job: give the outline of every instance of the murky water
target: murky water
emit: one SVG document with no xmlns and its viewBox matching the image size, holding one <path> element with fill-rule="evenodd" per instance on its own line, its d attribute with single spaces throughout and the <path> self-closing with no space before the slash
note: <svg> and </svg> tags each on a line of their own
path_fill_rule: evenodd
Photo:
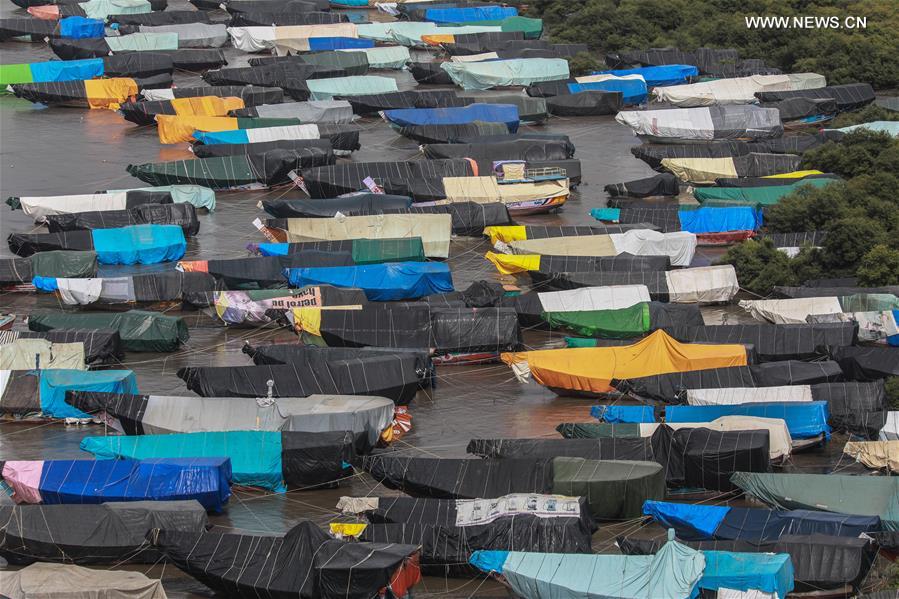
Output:
<svg viewBox="0 0 899 599">
<path fill-rule="evenodd" d="M 153 127 L 138 128 L 111 111 L 40 107 L 11 96 L 0 96 L 0 196 L 73 194 L 143 185 L 124 171 L 127 164 L 191 158 L 185 145 L 162 146 Z M 516 381 L 504 364 L 440 368 L 437 389 L 419 394 L 412 408 L 414 430 L 399 443 L 403 451 L 438 456 L 464 456 L 468 440 L 475 437 L 554 437 L 557 423 L 589 420 L 590 401 L 558 397 L 536 384 L 524 385 Z M 577 147 L 576 157 L 582 161 L 583 183 L 564 208 L 557 214 L 522 218 L 525 223 L 590 224 L 589 208 L 605 205 L 604 185 L 651 175 L 653 171 L 627 151 L 638 140 L 610 117 L 554 118 L 545 126 L 528 128 L 536 131 L 568 134 Z M 121 367 L 135 371 L 142 393 L 181 395 L 190 394 L 174 372 L 187 365 L 245 365 L 251 362 L 240 350 L 244 342 L 294 341 L 296 336 L 283 330 L 223 329 L 204 317 L 188 313 L 192 339 L 181 351 L 169 354 L 130 353 Z M 237 489 L 225 515 L 212 517 L 217 526 L 281 533 L 301 518 L 325 524 L 336 515 L 334 507 L 340 495 L 392 494 L 362 474 L 341 482 L 340 488 L 275 494 Z M 301 197 L 298 191 L 290 187 L 262 192 L 219 193 L 216 212 L 203 215 L 200 235 L 189 241 L 188 258 L 225 258 L 246 256 L 245 244 L 262 240 L 250 221 L 263 214 L 255 205 L 262 198 Z M 0 425 L 0 459 L 88 458 L 78 448 L 82 436 L 104 434 L 99 426 L 21 423 Z M 361 150 L 352 155 L 354 162 L 421 159 L 416 143 L 397 135 L 379 120 L 365 119 Z M 482 255 L 489 248 L 484 240 L 460 239 L 453 242 L 450 263 L 458 289 L 473 281 L 500 277 Z M 504 596 L 505 592 L 491 581 L 427 578 L 417 592 L 418 596 Z M 842 440 L 835 440 L 825 449 L 795 456 L 790 469 L 824 473 L 840 463 Z M 0 43 L 1 64 L 33 62 L 55 58 L 45 44 Z M 0 311 L 24 315 L 33 310 L 60 307 L 52 297 L 9 293 L 0 295 Z M 149 573 L 163 577 L 173 596 L 209 593 L 173 568 L 156 567 Z M 28 216 L 0 207 L 0 237 L 36 229 Z M 598 551 L 614 550 L 608 539 L 634 527 L 634 522 L 602 527 L 594 545 Z M 558 346 L 562 334 L 528 330 L 524 338 L 530 347 Z M 726 313 L 731 323 L 742 318 L 734 309 L 708 308 L 704 314 L 708 324 L 719 323 Z M 699 249 L 696 265 L 708 264 L 722 254 L 720 249 Z M 153 267 L 102 268 L 104 274 L 172 268 L 173 264 Z M 405 90 L 416 84 L 407 72 L 389 72 Z M 247 56 L 233 49 L 226 51 L 232 66 L 245 64 Z M 182 86 L 202 83 L 196 75 L 181 73 L 175 83 Z M 24 15 L 4 2 L 0 16 Z M 184 9 L 188 4 L 179 0 L 169 3 L 173 9 Z M 0 257 L 11 256 L 4 242 L 0 248 Z"/>
</svg>

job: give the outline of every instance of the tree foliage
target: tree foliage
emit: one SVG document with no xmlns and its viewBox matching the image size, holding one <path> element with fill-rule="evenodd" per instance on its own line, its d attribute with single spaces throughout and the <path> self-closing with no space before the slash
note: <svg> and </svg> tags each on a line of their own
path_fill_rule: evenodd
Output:
<svg viewBox="0 0 899 599">
<path fill-rule="evenodd" d="M 892 110 L 873 104 L 871 104 L 860 110 L 845 112 L 838 115 L 834 118 L 828 126 L 831 128 L 841 128 L 859 124 L 868 123 L 878 121 L 899 121 L 899 111 Z"/>
<path fill-rule="evenodd" d="M 885 244 L 879 244 L 871 249 L 862 259 L 857 272 L 860 286 L 868 286 L 899 285 L 899 249 L 894 249 Z"/>
<path fill-rule="evenodd" d="M 825 75 L 830 83 L 868 82 L 880 89 L 899 88 L 899 38 L 894 34 L 899 28 L 899 12 L 896 8 L 896 0 L 804 0 L 800 3 L 771 0 L 534 0 L 531 6 L 532 15 L 542 18 L 554 41 L 588 43 L 593 51 L 610 52 L 672 46 L 688 51 L 699 47 L 736 48 L 742 58 L 758 58 L 787 72 L 815 72 Z M 842 21 L 846 17 L 867 17 L 866 29 L 830 28 L 800 29 L 748 28 L 745 19 L 749 16 L 836 16 Z"/>
</svg>

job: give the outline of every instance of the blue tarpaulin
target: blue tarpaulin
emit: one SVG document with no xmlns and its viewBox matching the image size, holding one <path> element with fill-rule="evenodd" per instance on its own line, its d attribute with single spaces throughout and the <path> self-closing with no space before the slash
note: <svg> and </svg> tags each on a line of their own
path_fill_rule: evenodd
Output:
<svg viewBox="0 0 899 599">
<path fill-rule="evenodd" d="M 369 301 L 386 301 L 421 298 L 428 295 L 448 293 L 454 290 L 450 268 L 446 263 L 422 262 L 399 262 L 356 266 L 305 268 L 295 268 L 285 269 L 284 273 L 292 287 L 300 287 L 323 284 L 341 287 L 362 289 Z"/>
<path fill-rule="evenodd" d="M 105 33 L 104 28 L 104 22 L 101 20 L 93 19 L 77 16 L 72 16 L 61 19 L 59 23 L 59 31 L 62 38 L 76 39 L 95 38 L 104 37 Z"/>
<path fill-rule="evenodd" d="M 794 572 L 790 554 L 755 553 L 739 553 L 719 551 L 703 551 L 706 562 L 702 577 L 697 586 L 702 589 L 715 590 L 722 588 L 741 591 L 756 590 L 771 594 L 777 593 L 777 597 L 785 597 L 794 589 Z"/>
<path fill-rule="evenodd" d="M 628 69 L 609 70 L 593 72 L 592 75 L 603 74 L 607 74 L 616 76 L 637 75 L 641 75 L 645 80 L 647 87 L 652 87 L 670 85 L 677 85 L 686 83 L 690 77 L 695 77 L 699 75 L 699 70 L 696 66 L 688 65 L 663 65 L 661 66 L 651 66 Z"/>
<path fill-rule="evenodd" d="M 42 468 L 39 489 L 43 504 L 96 504 L 110 502 L 153 500 L 157 501 L 196 500 L 208 510 L 220 511 L 230 496 L 231 467 L 228 458 L 192 458 L 188 459 L 112 460 L 55 460 L 45 461 Z"/>
<path fill-rule="evenodd" d="M 656 422 L 654 410 L 653 406 L 629 406 L 607 405 L 596 405 L 591 408 L 591 415 L 595 418 L 611 423 L 649 423 Z"/>
<path fill-rule="evenodd" d="M 374 40 L 358 38 L 340 37 L 318 37 L 318 38 L 308 38 L 309 51 L 324 51 L 346 49 L 373 48 L 375 44 Z"/>
<path fill-rule="evenodd" d="M 435 8 L 427 9 L 423 20 L 438 23 L 459 23 L 494 20 L 501 20 L 506 18 L 518 16 L 518 10 L 514 7 L 504 7 L 497 5 L 488 5 L 477 7 Z"/>
<path fill-rule="evenodd" d="M 593 90 L 613 92 L 618 92 L 622 94 L 622 101 L 626 104 L 641 104 L 647 102 L 648 91 L 646 83 L 638 79 L 611 79 L 603 81 L 580 83 L 569 83 L 568 86 L 570 93 L 575 94 L 580 92 Z"/>
<path fill-rule="evenodd" d="M 250 143 L 248 135 L 249 130 L 243 129 L 227 130 L 229 131 L 208 132 L 196 131 L 191 135 L 201 143 L 210 145 L 219 144 L 245 144 Z"/>
<path fill-rule="evenodd" d="M 519 115 L 517 106 L 510 104 L 483 104 L 479 103 L 463 107 L 438 108 L 402 109 L 388 110 L 383 113 L 384 117 L 389 123 L 401 127 L 421 125 L 452 125 L 469 124 L 476 121 L 504 123 L 511 133 L 516 133 L 519 126 Z"/>
<path fill-rule="evenodd" d="M 887 341 L 888 345 L 896 347 L 899 346 L 899 334 L 898 334 L 887 337 Z M 892 315 L 895 323 L 899 326 L 899 310 L 892 310 Z"/>
<path fill-rule="evenodd" d="M 101 264 L 154 264 L 178 260 L 183 257 L 187 246 L 182 227 L 178 225 L 135 225 L 121 228 L 97 229 L 92 231 L 94 249 Z"/>
<path fill-rule="evenodd" d="M 260 254 L 264 256 L 283 256 L 288 254 L 290 245 L 289 243 L 261 243 L 256 246 Z"/>
<path fill-rule="evenodd" d="M 89 371 L 62 369 L 40 370 L 40 402 L 42 414 L 54 418 L 90 418 L 90 416 L 65 402 L 66 391 L 89 391 L 122 394 L 139 394 L 137 379 L 131 370 L 105 370 Z"/>
<path fill-rule="evenodd" d="M 674 405 L 665 407 L 665 421 L 670 422 L 708 422 L 724 416 L 744 416 L 781 419 L 785 421 L 793 439 L 804 439 L 817 437 L 823 434 L 829 438 L 831 429 L 827 423 L 829 413 L 827 401 L 813 401 L 811 402 L 778 402 L 726 405 L 704 405 L 700 406 L 684 405 Z"/>
<path fill-rule="evenodd" d="M 649 500 L 644 503 L 643 513 L 652 517 L 664 527 L 675 529 L 678 538 L 686 540 L 743 540 L 754 543 L 777 542 L 783 535 L 818 535 L 856 537 L 863 533 L 881 530 L 882 524 L 879 516 L 863 516 L 808 510 L 777 510 L 675 503 Z"/>
<path fill-rule="evenodd" d="M 704 207 L 693 210 L 678 211 L 678 214 L 682 230 L 696 234 L 711 233 L 718 233 L 732 231 L 753 231 L 759 229 L 763 223 L 762 210 L 747 206 L 739 206 L 737 207 Z"/>
<path fill-rule="evenodd" d="M 45 292 L 54 292 L 58 290 L 58 285 L 57 278 L 53 277 L 48 277 L 36 276 L 32 279 L 32 283 L 37 290 Z"/>
<path fill-rule="evenodd" d="M 231 459 L 232 481 L 236 485 L 259 487 L 277 492 L 286 492 L 282 471 L 282 437 L 280 431 L 226 431 L 222 432 L 210 432 L 125 436 L 106 436 L 84 437 L 80 446 L 82 450 L 92 453 L 99 459 L 114 459 L 123 458 L 140 459 L 163 458 L 227 457 Z"/>
<path fill-rule="evenodd" d="M 46 82 L 80 80 L 85 80 L 102 76 L 104 72 L 104 61 L 100 58 L 66 61 L 57 60 L 30 64 L 33 82 Z"/>
</svg>

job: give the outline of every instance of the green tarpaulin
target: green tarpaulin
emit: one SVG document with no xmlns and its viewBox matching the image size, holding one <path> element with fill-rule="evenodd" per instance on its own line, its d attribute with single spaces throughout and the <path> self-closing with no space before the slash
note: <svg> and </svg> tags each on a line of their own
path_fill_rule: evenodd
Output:
<svg viewBox="0 0 899 599">
<path fill-rule="evenodd" d="M 809 178 L 792 185 L 777 185 L 757 187 L 696 187 L 693 192 L 696 199 L 705 206 L 764 205 L 771 205 L 776 204 L 785 196 L 795 191 L 805 184 L 818 188 L 823 187 L 837 181 L 837 179 L 817 178 Z"/>
<path fill-rule="evenodd" d="M 603 338 L 629 338 L 641 336 L 650 330 L 650 312 L 648 303 L 644 302 L 622 309 L 567 312 L 543 312 L 542 319 L 552 327 L 564 327 L 582 335 Z"/>
<path fill-rule="evenodd" d="M 111 190 L 106 193 L 114 193 L 117 191 L 142 191 L 169 192 L 174 203 L 189 203 L 193 205 L 197 208 L 205 208 L 210 211 L 214 211 L 216 204 L 216 195 L 214 190 L 206 187 L 195 185 L 172 185 L 168 186 L 134 188 L 122 190 Z"/>
<path fill-rule="evenodd" d="M 178 49 L 178 34 L 174 32 L 166 33 L 137 33 L 114 37 L 105 37 L 106 42 L 112 52 L 141 51 L 166 50 L 174 50 Z"/>
<path fill-rule="evenodd" d="M 499 26 L 502 32 L 512 32 L 521 31 L 524 35 L 525 39 L 539 39 L 543 31 L 543 23 L 542 19 L 531 18 L 519 16 L 514 16 L 503 19 L 495 20 L 488 20 L 455 24 L 452 26 L 460 26 L 464 25 L 475 26 Z"/>
<path fill-rule="evenodd" d="M 133 310 L 121 313 L 78 313 L 54 312 L 33 314 L 28 317 L 29 330 L 41 332 L 59 329 L 94 329 L 115 330 L 119 332 L 123 347 L 126 351 L 145 352 L 172 352 L 189 339 L 188 327 L 181 318 L 168 316 L 155 312 Z"/>
<path fill-rule="evenodd" d="M 59 278 L 86 278 L 95 277 L 97 273 L 97 253 L 92 251 L 61 251 L 40 252 L 29 257 L 32 269 L 32 276 Z"/>
<path fill-rule="evenodd" d="M 18 64 L 0 65 L 0 84 L 5 88 L 6 85 L 32 82 L 33 78 L 31 68 L 31 64 Z"/>
<path fill-rule="evenodd" d="M 867 312 L 871 311 L 876 312 L 899 309 L 899 299 L 896 295 L 888 294 L 876 294 L 872 293 L 868 294 L 863 293 L 846 296 L 840 296 L 838 299 L 843 312 Z"/>
<path fill-rule="evenodd" d="M 624 438 L 637 438 L 641 437 L 640 423 L 591 423 L 564 423 L 560 424 L 555 428 L 560 435 L 566 438 L 611 438 L 615 437 Z"/>
<path fill-rule="evenodd" d="M 886 529 L 899 531 L 899 476 L 859 476 L 828 474 L 808 474 L 752 473 L 738 472 L 731 477 L 731 481 L 738 487 L 770 506 L 784 510 L 806 509 L 869 516 L 880 516 Z"/>
<path fill-rule="evenodd" d="M 625 519 L 641 517 L 643 503 L 650 499 L 664 499 L 666 486 L 665 473 L 662 465 L 654 462 L 589 460 L 581 458 L 566 458 L 561 457 L 553 459 L 553 493 L 574 497 L 584 496 L 594 517 L 600 519 Z"/>
<path fill-rule="evenodd" d="M 398 91 L 396 80 L 388 77 L 372 76 L 353 76 L 336 78 L 309 80 L 305 82 L 310 91 L 312 100 L 331 100 L 335 96 L 348 96 L 391 93 Z"/>
<path fill-rule="evenodd" d="M 597 347 L 598 345 L 596 338 L 585 338 L 565 337 L 566 347 L 572 348 L 583 347 Z"/>
<path fill-rule="evenodd" d="M 409 261 L 420 262 L 425 261 L 425 255 L 421 238 L 417 237 L 412 238 L 376 239 L 358 239 L 353 241 L 352 250 L 352 257 L 356 265 L 367 264 L 374 264 L 388 262 L 405 262 Z"/>
</svg>

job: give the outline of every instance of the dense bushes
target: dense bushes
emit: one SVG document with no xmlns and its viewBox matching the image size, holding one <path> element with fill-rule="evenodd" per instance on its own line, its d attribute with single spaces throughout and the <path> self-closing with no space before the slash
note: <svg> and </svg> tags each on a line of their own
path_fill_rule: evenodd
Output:
<svg viewBox="0 0 899 599">
<path fill-rule="evenodd" d="M 721 261 L 735 266 L 742 287 L 764 296 L 776 285 L 796 285 L 810 278 L 857 276 L 861 285 L 872 286 L 899 284 L 899 153 L 899 141 L 880 133 L 857 131 L 845 136 L 840 143 L 831 142 L 805 154 L 802 167 L 843 175 L 847 180 L 820 188 L 802 187 L 776 205 L 765 209 L 766 228 L 772 232 L 828 231 L 819 251 L 808 247 L 793 259 L 776 250 L 770 242 L 748 242 L 731 248 Z"/>
<path fill-rule="evenodd" d="M 878 89 L 899 88 L 899 38 L 894 34 L 899 28 L 899 12 L 896 8 L 896 0 L 809 0 L 801 2 L 785 2 L 779 0 L 562 0 L 532 0 L 531 15 L 541 17 L 553 40 L 586 43 L 599 53 L 672 46 L 689 51 L 698 47 L 737 48 L 742 58 L 758 58 L 787 72 L 817 72 L 826 76 L 830 83 L 868 82 Z M 846 17 L 867 17 L 867 29 L 803 29 L 747 28 L 746 16 L 837 16 L 841 21 Z"/>
</svg>

